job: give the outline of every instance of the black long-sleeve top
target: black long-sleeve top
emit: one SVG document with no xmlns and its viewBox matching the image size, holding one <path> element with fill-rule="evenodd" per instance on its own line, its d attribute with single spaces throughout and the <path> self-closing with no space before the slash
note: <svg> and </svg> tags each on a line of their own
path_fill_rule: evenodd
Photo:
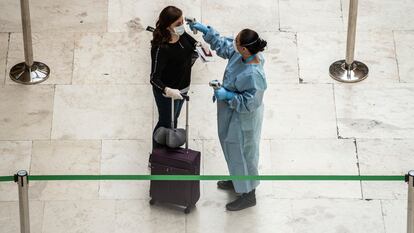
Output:
<svg viewBox="0 0 414 233">
<path fill-rule="evenodd" d="M 152 62 L 151 73 L 151 77 L 150 81 L 153 86 L 163 92 L 165 87 L 168 87 L 181 90 L 189 86 L 191 81 L 191 74 L 192 58 L 195 47 L 196 40 L 186 33 L 184 33 L 176 43 L 168 43 L 161 46 L 151 46 L 151 58 Z"/>
</svg>

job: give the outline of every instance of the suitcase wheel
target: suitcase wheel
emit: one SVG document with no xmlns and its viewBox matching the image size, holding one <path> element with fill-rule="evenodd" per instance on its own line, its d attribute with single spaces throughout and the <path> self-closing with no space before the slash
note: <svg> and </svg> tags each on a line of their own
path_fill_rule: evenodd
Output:
<svg viewBox="0 0 414 233">
<path fill-rule="evenodd" d="M 155 200 L 153 199 L 152 198 L 149 202 L 150 205 L 154 205 L 155 204 Z"/>
<path fill-rule="evenodd" d="M 190 212 L 190 206 L 189 206 L 185 208 L 184 211 L 185 214 L 189 214 Z"/>
</svg>

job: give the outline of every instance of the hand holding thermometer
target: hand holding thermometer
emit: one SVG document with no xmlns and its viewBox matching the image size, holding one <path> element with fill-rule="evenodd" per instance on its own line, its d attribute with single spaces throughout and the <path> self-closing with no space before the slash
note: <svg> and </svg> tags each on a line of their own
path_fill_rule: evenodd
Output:
<svg viewBox="0 0 414 233">
<path fill-rule="evenodd" d="M 209 82 L 209 86 L 213 88 L 215 90 L 219 89 L 221 86 L 221 85 L 220 81 L 216 80 L 213 80 Z"/>
<path fill-rule="evenodd" d="M 220 81 L 216 80 L 213 80 L 209 82 L 209 86 L 213 88 L 215 90 L 217 90 L 221 88 L 221 84 Z M 214 94 L 212 98 L 214 104 L 215 100 L 216 102 L 216 98 Z"/>
<path fill-rule="evenodd" d="M 189 24 L 193 24 L 197 22 L 195 18 L 185 17 L 185 21 Z M 194 34 L 197 34 L 197 30 L 195 29 L 192 30 Z"/>
</svg>

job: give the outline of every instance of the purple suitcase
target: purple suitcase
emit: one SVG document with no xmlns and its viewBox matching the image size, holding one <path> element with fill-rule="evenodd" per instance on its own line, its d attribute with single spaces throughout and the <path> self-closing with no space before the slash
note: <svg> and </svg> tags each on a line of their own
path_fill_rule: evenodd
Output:
<svg viewBox="0 0 414 233">
<path fill-rule="evenodd" d="M 186 136 L 187 134 L 185 148 L 176 148 L 174 149 L 165 147 L 163 148 L 155 148 L 150 156 L 151 170 L 151 175 L 200 175 L 200 163 L 201 153 L 190 149 L 188 149 L 188 114 L 189 98 L 186 96 Z M 150 198 L 151 196 L 150 204 L 152 205 L 157 202 L 170 203 L 186 207 L 184 211 L 187 215 L 191 208 L 195 206 L 200 197 L 200 181 L 157 181 L 151 180 L 150 187 Z"/>
</svg>

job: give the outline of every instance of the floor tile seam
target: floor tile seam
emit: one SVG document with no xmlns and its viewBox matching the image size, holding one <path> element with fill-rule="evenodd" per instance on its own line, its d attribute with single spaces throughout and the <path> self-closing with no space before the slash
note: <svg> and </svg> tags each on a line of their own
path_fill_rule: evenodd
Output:
<svg viewBox="0 0 414 233">
<path fill-rule="evenodd" d="M 109 22 L 110 24 L 109 17 L 109 10 L 110 12 L 109 5 L 109 1 L 111 0 L 106 0 L 106 22 L 104 31 L 107 32 L 109 32 Z"/>
<path fill-rule="evenodd" d="M 385 217 L 385 213 L 383 204 L 384 204 L 382 200 L 380 200 L 380 204 L 381 212 L 382 221 L 383 225 L 384 233 L 387 233 L 386 224 Z"/>
<path fill-rule="evenodd" d="M 32 140 L 31 143 L 30 158 L 29 168 L 28 173 L 31 174 L 33 161 L 34 144 L 34 140 Z"/>
<path fill-rule="evenodd" d="M 11 41 L 11 34 L 9 31 L 8 36 L 8 43 L 6 52 L 5 63 L 5 71 L 4 75 L 3 86 L 6 86 L 7 75 L 8 67 L 9 63 L 8 65 L 8 59 L 10 47 Z"/>
<path fill-rule="evenodd" d="M 46 201 L 42 201 L 42 214 L 41 229 L 41 233 L 45 232 L 45 223 L 44 225 L 45 219 L 45 215 L 46 205 Z"/>
<path fill-rule="evenodd" d="M 344 25 L 345 22 L 343 21 L 345 20 L 344 17 L 344 8 L 342 0 L 339 0 L 341 15 L 341 20 L 342 24 L 340 25 Z"/>
<path fill-rule="evenodd" d="M 99 171 L 99 175 L 102 175 L 102 168 L 103 152 L 103 141 L 105 141 L 101 139 L 100 144 L 100 156 Z M 98 187 L 97 194 L 97 198 L 100 199 L 101 197 L 100 193 L 101 191 L 101 186 L 102 182 L 100 181 L 98 182 L 97 183 Z"/>
<path fill-rule="evenodd" d="M 53 127 L 55 108 L 56 91 L 56 85 L 53 85 L 53 94 L 51 108 L 51 119 L 50 126 L 49 139 L 52 140 Z"/>
<path fill-rule="evenodd" d="M 278 16 L 278 31 L 281 31 L 281 19 L 280 4 L 280 0 L 277 0 L 277 6 L 276 4 L 277 9 L 275 9 Z"/>
<path fill-rule="evenodd" d="M 335 84 L 332 84 L 332 90 L 333 98 L 334 110 L 335 116 L 335 120 L 337 135 L 338 139 L 341 139 L 340 132 L 339 133 L 338 117 L 336 101 L 335 90 Z"/>
<path fill-rule="evenodd" d="M 358 143 L 356 137 L 354 140 L 355 152 L 356 160 L 357 158 L 357 163 L 358 175 L 361 176 L 360 160 L 359 160 Z M 358 182 L 360 183 L 361 197 L 364 201 L 363 183 L 363 181 Z"/>
<path fill-rule="evenodd" d="M 75 60 L 76 46 L 76 42 L 78 38 L 78 34 L 76 34 L 73 39 L 73 45 L 72 62 L 71 77 L 70 84 L 68 85 L 72 85 L 73 83 L 74 74 L 75 68 Z"/>
<path fill-rule="evenodd" d="M 394 58 L 396 62 L 397 68 L 398 82 L 401 83 L 400 67 L 399 58 L 398 60 L 397 45 L 395 36 L 395 32 L 394 30 L 392 31 L 393 39 L 394 54 Z"/>
<path fill-rule="evenodd" d="M 296 84 L 304 84 L 303 79 L 302 77 L 301 79 L 301 71 L 300 62 L 299 51 L 299 47 L 298 32 L 295 32 L 294 36 L 295 38 L 296 57 L 297 68 L 298 74 L 298 79 Z"/>
</svg>

